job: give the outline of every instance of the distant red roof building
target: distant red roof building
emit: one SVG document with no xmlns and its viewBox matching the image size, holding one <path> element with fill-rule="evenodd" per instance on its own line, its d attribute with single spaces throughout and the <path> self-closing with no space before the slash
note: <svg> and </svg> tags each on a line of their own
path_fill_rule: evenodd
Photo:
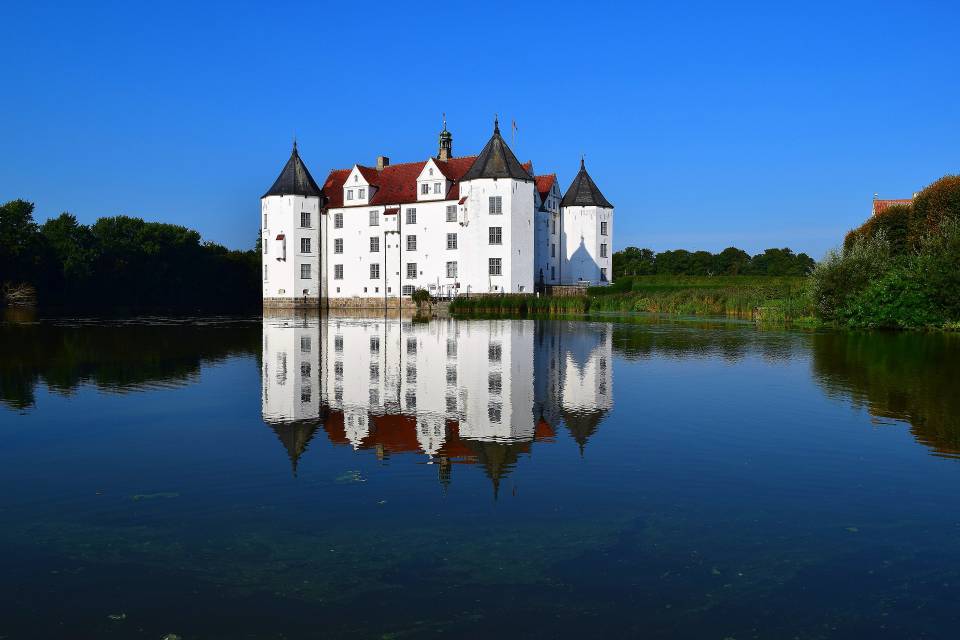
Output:
<svg viewBox="0 0 960 640">
<path fill-rule="evenodd" d="M 911 205 L 914 199 L 884 199 L 882 200 L 875 197 L 873 200 L 873 204 L 872 215 L 876 216 L 884 211 L 891 206 L 896 205 Z"/>
</svg>

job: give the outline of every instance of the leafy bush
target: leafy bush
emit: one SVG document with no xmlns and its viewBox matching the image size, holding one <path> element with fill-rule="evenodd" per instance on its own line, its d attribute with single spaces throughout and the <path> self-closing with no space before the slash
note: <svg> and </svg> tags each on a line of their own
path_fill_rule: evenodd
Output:
<svg viewBox="0 0 960 640">
<path fill-rule="evenodd" d="M 870 283 L 884 274 L 890 260 L 890 247 L 883 232 L 872 236 L 860 235 L 856 237 L 849 247 L 841 250 L 831 250 L 812 272 L 810 279 L 810 294 L 817 316 L 825 320 L 843 320 L 850 299 L 868 287 Z"/>
<path fill-rule="evenodd" d="M 915 245 L 920 245 L 929 234 L 938 232 L 943 224 L 950 220 L 960 220 L 960 175 L 947 175 L 936 181 L 919 192 L 913 202 L 914 215 L 910 225 L 910 240 Z"/>
<path fill-rule="evenodd" d="M 418 288 L 412 293 L 411 297 L 418 307 L 430 302 L 431 298 L 430 294 L 427 290 L 422 288 Z"/>
</svg>

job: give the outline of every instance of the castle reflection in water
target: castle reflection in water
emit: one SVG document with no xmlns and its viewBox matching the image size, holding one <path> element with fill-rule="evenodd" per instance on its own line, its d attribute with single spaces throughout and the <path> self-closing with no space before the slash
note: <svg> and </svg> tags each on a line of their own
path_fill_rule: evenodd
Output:
<svg viewBox="0 0 960 640">
<path fill-rule="evenodd" d="M 420 324 L 405 318 L 299 317 L 265 317 L 263 323 L 262 416 L 286 447 L 294 472 L 310 441 L 321 431 L 331 443 L 371 451 L 380 458 L 403 453 L 419 454 L 438 466 L 441 481 L 449 482 L 452 464 L 481 464 L 496 485 L 522 454 L 530 452 L 533 443 L 555 441 L 564 427 L 582 450 L 613 404 L 611 324 L 557 321 L 461 321 L 442 319 Z"/>
</svg>

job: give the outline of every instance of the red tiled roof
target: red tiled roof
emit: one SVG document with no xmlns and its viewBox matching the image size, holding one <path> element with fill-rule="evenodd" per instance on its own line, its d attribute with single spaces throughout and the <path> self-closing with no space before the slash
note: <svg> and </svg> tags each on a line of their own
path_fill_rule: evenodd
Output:
<svg viewBox="0 0 960 640">
<path fill-rule="evenodd" d="M 536 176 L 535 179 L 536 191 L 540 194 L 542 201 L 545 200 L 551 189 L 557 180 L 556 174 L 548 174 L 550 175 Z"/>
<path fill-rule="evenodd" d="M 417 179 L 428 161 L 415 162 L 390 165 L 379 171 L 372 167 L 357 166 L 365 179 L 377 188 L 368 205 L 374 206 L 417 202 Z M 447 200 L 459 198 L 459 181 L 472 165 L 477 156 L 466 156 L 435 162 L 442 174 L 453 183 L 446 196 Z M 323 191 L 327 199 L 327 208 L 343 208 L 343 190 L 344 184 L 352 169 L 331 170 L 323 186 Z"/>
<path fill-rule="evenodd" d="M 877 215 L 881 213 L 891 206 L 896 205 L 911 205 L 913 201 L 912 199 L 886 199 L 888 200 L 873 199 L 873 215 Z"/>
</svg>

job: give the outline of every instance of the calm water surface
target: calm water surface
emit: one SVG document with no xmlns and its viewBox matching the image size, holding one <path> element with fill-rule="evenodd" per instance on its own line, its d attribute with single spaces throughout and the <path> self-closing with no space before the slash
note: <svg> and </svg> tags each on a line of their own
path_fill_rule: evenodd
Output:
<svg viewBox="0 0 960 640">
<path fill-rule="evenodd" d="M 750 325 L 670 322 L 489 321 L 269 318 L 184 320 L 58 321 L 0 325 L 0 638 L 221 638 L 620 637 L 677 638 L 956 638 L 960 630 L 960 345 L 957 336 L 762 331 Z"/>
</svg>

